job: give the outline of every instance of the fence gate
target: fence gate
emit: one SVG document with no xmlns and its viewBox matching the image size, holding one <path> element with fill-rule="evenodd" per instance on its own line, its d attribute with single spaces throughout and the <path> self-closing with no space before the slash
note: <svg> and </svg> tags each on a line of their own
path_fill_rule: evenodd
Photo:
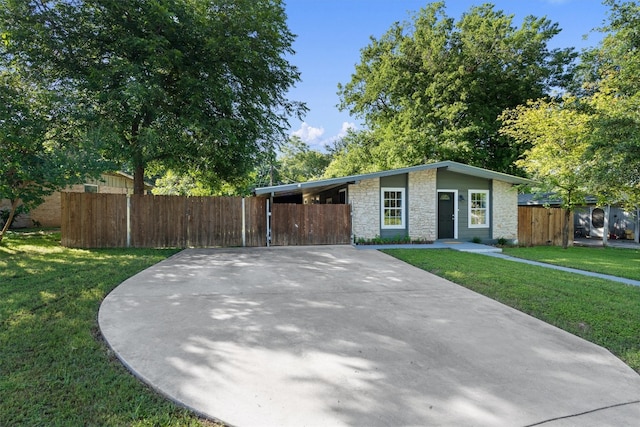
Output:
<svg viewBox="0 0 640 427">
<path fill-rule="evenodd" d="M 350 205 L 344 204 L 313 204 L 309 205 L 295 204 L 280 204 L 276 203 L 271 206 L 271 244 L 276 246 L 297 245 L 324 245 L 351 244 L 351 216 Z"/>
<path fill-rule="evenodd" d="M 543 245 L 547 245 L 562 246 L 562 231 L 564 220 L 564 209 L 527 206 L 518 206 L 518 240 L 520 244 L 528 246 Z M 573 235 L 573 219 L 569 224 L 569 240 L 572 241 Z"/>
</svg>

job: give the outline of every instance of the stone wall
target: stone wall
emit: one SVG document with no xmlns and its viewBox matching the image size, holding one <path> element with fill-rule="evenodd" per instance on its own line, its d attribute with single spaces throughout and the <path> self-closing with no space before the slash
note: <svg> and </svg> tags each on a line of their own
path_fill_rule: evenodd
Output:
<svg viewBox="0 0 640 427">
<path fill-rule="evenodd" d="M 356 239 L 362 238 L 367 239 L 371 239 L 380 234 L 380 189 L 379 178 L 363 180 L 356 184 L 349 185 L 348 192 L 349 202 L 352 206 L 352 215 L 353 223 L 352 232 Z"/>
<path fill-rule="evenodd" d="M 416 240 L 436 240 L 437 214 L 436 208 L 437 194 L 436 178 L 437 172 L 436 168 L 422 171 L 414 172 L 409 174 L 408 185 L 409 210 L 408 214 L 409 222 L 409 235 L 411 239 Z"/>
<path fill-rule="evenodd" d="M 505 238 L 511 240 L 516 240 L 518 233 L 518 204 L 517 189 L 511 184 L 495 180 L 493 182 L 493 239 Z"/>
</svg>

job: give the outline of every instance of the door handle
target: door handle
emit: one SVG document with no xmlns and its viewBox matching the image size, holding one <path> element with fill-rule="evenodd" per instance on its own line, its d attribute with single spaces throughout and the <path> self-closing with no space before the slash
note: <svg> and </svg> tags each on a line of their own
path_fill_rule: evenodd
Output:
<svg viewBox="0 0 640 427">
<path fill-rule="evenodd" d="M 453 214 L 452 217 L 452 221 L 455 221 L 455 214 Z"/>
</svg>

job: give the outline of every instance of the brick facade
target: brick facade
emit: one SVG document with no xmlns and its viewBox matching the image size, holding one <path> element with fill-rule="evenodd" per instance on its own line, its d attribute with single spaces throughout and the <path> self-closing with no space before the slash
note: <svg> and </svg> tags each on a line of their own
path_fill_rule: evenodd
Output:
<svg viewBox="0 0 640 427">
<path fill-rule="evenodd" d="M 380 182 L 379 178 L 363 180 L 356 184 L 349 185 L 348 192 L 349 202 L 352 206 L 352 232 L 356 239 L 362 238 L 366 239 L 370 239 L 374 238 L 380 234 Z"/>
<path fill-rule="evenodd" d="M 516 240 L 518 233 L 518 200 L 517 189 L 507 182 L 493 180 L 493 239 L 505 238 L 511 240 Z"/>
<path fill-rule="evenodd" d="M 409 235 L 411 239 L 418 240 L 430 240 L 432 241 L 436 239 L 436 222 L 437 218 L 436 205 L 437 196 L 436 179 L 437 170 L 431 169 L 410 173 L 408 180 L 408 201 Z"/>
</svg>

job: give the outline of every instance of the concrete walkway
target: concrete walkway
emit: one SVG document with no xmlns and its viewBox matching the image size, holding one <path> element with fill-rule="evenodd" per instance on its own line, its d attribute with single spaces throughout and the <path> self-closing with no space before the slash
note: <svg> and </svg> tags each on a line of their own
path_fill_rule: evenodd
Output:
<svg viewBox="0 0 640 427">
<path fill-rule="evenodd" d="M 125 281 L 103 300 L 98 319 L 104 338 L 128 368 L 162 394 L 206 416 L 236 426 L 576 426 L 633 426 L 640 420 L 640 376 L 606 350 L 492 300 L 376 251 L 358 250 L 350 246 L 233 249 L 187 249 Z"/>
<path fill-rule="evenodd" d="M 503 259 L 556 270 L 619 282 L 627 285 L 640 286 L 640 281 L 609 275 L 571 268 L 519 258 L 503 254 L 501 249 L 497 247 L 486 245 L 454 240 L 438 240 L 432 244 L 416 245 L 366 245 L 354 246 L 360 250 L 373 249 L 379 250 L 382 249 L 394 249 L 398 248 L 407 249 L 451 249 L 464 252 L 471 252 Z M 624 248 L 638 249 L 638 244 L 615 241 L 620 242 L 617 247 Z"/>
</svg>

